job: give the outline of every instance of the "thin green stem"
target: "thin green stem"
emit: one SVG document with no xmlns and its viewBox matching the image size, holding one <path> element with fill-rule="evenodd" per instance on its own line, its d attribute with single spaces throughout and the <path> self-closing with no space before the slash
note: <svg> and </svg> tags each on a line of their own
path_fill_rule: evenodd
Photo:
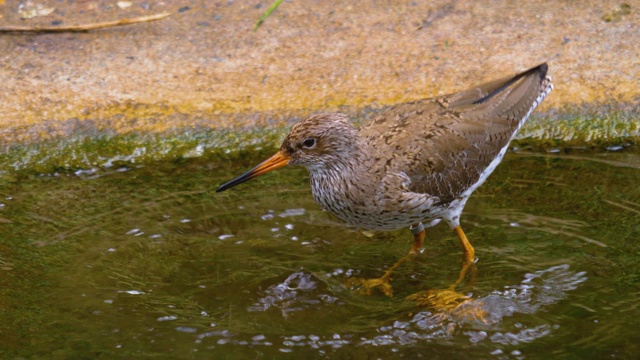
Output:
<svg viewBox="0 0 640 360">
<path fill-rule="evenodd" d="M 260 18 L 257 22 L 254 28 L 254 33 L 258 28 L 275 9 L 279 6 L 282 1 L 283 0 L 276 0 L 267 10 Z"/>
</svg>

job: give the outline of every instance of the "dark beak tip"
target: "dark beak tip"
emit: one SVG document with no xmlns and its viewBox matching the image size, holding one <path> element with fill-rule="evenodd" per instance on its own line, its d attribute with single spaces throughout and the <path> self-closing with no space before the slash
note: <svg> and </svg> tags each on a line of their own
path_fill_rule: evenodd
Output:
<svg viewBox="0 0 640 360">
<path fill-rule="evenodd" d="M 284 156 L 279 152 L 270 158 L 264 161 L 255 167 L 244 174 L 237 177 L 232 180 L 227 182 L 220 185 L 216 191 L 216 193 L 221 192 L 250 180 L 265 173 L 286 165 L 288 164 L 288 158 Z"/>
</svg>

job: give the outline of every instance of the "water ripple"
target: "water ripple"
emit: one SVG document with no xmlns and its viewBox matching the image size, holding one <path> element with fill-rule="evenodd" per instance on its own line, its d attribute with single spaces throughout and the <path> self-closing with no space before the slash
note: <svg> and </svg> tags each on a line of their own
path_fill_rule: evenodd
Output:
<svg viewBox="0 0 640 360">
<path fill-rule="evenodd" d="M 511 210 L 499 210 L 489 214 L 485 214 L 486 218 L 498 220 L 509 224 L 513 227 L 523 227 L 528 229 L 535 230 L 555 235 L 562 235 L 580 239 L 588 243 L 603 247 L 608 247 L 604 242 L 589 238 L 580 234 L 582 228 L 590 226 L 582 221 L 556 218 L 552 217 L 542 216 Z"/>
<path fill-rule="evenodd" d="M 518 319 L 522 321 L 508 325 L 503 319 L 518 314 L 531 315 L 566 298 L 569 292 L 574 290 L 587 279 L 585 272 L 571 271 L 569 265 L 564 264 L 527 274 L 519 284 L 509 285 L 500 290 L 495 290 L 483 297 L 474 298 L 470 295 L 454 309 L 431 309 L 420 311 L 407 320 L 398 319 L 365 333 L 359 334 L 352 333 L 323 335 L 313 334 L 300 334 L 284 336 L 271 336 L 263 334 L 233 334 L 226 330 L 216 330 L 197 335 L 196 343 L 201 343 L 204 338 L 214 337 L 217 345 L 232 344 L 238 345 L 245 344 L 268 346 L 280 346 L 279 351 L 288 353 L 300 348 L 318 349 L 322 354 L 327 349 L 337 349 L 346 345 L 357 346 L 404 346 L 426 341 L 451 340 L 456 333 L 466 336 L 470 344 L 486 343 L 494 347 L 492 354 L 504 354 L 503 347 L 521 345 L 549 335 L 559 328 L 559 324 L 548 323 L 525 325 L 526 318 Z M 317 295 L 317 282 L 310 273 L 295 272 L 281 283 L 270 286 L 256 303 L 247 309 L 251 312 L 265 311 L 272 308 L 280 309 L 284 318 L 291 312 L 300 311 L 316 305 L 322 302 L 333 303 L 339 299 L 333 297 L 329 299 L 323 295 Z M 468 316 L 472 313 L 484 315 L 480 316 Z"/>
<path fill-rule="evenodd" d="M 283 317 L 287 317 L 289 313 L 303 310 L 321 303 L 333 303 L 338 298 L 325 294 L 321 294 L 316 297 L 313 291 L 316 289 L 317 282 L 313 280 L 312 275 L 302 272 L 296 272 L 291 275 L 283 282 L 279 284 L 270 286 L 265 292 L 265 296 L 261 297 L 258 302 L 248 308 L 248 311 L 254 312 L 259 311 L 265 311 L 271 308 L 277 308 L 281 310 Z"/>
</svg>

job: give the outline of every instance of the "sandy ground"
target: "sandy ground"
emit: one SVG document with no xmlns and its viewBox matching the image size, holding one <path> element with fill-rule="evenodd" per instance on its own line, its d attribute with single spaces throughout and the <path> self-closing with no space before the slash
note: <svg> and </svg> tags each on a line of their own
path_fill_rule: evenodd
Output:
<svg viewBox="0 0 640 360">
<path fill-rule="evenodd" d="M 191 125 L 196 118 L 199 126 L 217 127 L 234 125 L 225 114 L 262 114 L 386 105 L 456 91 L 476 83 L 511 74 L 548 60 L 556 88 L 541 107 L 541 112 L 566 108 L 580 109 L 583 104 L 620 104 L 637 110 L 640 97 L 640 3 L 613 1 L 357 1 L 284 0 L 256 32 L 253 25 L 272 3 L 266 0 L 182 1 L 0 0 L 0 26 L 58 26 L 106 21 L 171 11 L 172 16 L 160 21 L 78 33 L 40 34 L 0 33 L 0 140 L 5 144 L 107 129 L 117 133 L 133 131 L 163 131 Z M 254 124 L 264 120 L 261 116 L 248 117 Z"/>
</svg>

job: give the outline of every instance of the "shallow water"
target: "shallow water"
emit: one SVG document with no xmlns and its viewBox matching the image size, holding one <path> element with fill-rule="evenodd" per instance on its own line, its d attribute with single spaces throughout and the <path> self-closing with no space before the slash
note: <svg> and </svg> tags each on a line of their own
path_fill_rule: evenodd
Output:
<svg viewBox="0 0 640 360">
<path fill-rule="evenodd" d="M 371 358 L 405 357 L 450 358 L 572 358 L 635 357 L 639 355 L 640 299 L 640 155 L 632 152 L 587 154 L 534 154 L 512 153 L 468 202 L 461 223 L 476 250 L 477 263 L 456 286 L 461 264 L 461 251 L 454 233 L 442 225 L 428 230 L 424 252 L 401 266 L 393 277 L 394 298 L 375 291 L 367 296 L 344 285 L 351 278 L 378 276 L 411 248 L 411 234 L 407 231 L 369 233 L 351 229 L 318 208 L 311 196 L 305 169 L 283 169 L 216 195 L 217 185 L 241 173 L 266 156 L 266 152 L 236 163 L 214 158 L 54 174 L 3 179 L 0 185 L 0 332 L 2 357 L 109 358 L 137 355 L 182 358 L 245 358 L 285 356 Z M 445 306 L 429 294 L 453 299 Z"/>
</svg>

